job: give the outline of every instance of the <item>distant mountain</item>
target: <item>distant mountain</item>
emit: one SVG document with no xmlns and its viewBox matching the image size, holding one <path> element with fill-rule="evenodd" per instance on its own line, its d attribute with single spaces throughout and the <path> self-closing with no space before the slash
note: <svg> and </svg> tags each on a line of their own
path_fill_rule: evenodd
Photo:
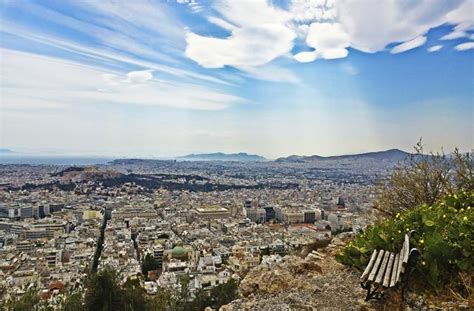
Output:
<svg viewBox="0 0 474 311">
<path fill-rule="evenodd" d="M 236 153 L 228 154 L 220 152 L 215 153 L 201 154 L 192 154 L 180 157 L 177 158 L 181 160 L 196 161 L 236 161 L 240 162 L 259 161 L 266 161 L 266 158 L 258 155 L 243 153 Z"/>
<path fill-rule="evenodd" d="M 0 149 L 0 154 L 11 154 L 15 153 L 15 152 L 9 149 L 1 148 Z"/>
<path fill-rule="evenodd" d="M 398 161 L 403 160 L 410 154 L 406 152 L 398 149 L 389 149 L 391 150 L 354 154 L 347 155 L 331 156 L 326 157 L 317 155 L 307 156 L 301 156 L 293 155 L 286 157 L 279 158 L 274 161 L 278 162 L 285 162 L 302 163 L 322 161 L 348 160 L 370 159 L 375 160 L 379 160 Z"/>
</svg>

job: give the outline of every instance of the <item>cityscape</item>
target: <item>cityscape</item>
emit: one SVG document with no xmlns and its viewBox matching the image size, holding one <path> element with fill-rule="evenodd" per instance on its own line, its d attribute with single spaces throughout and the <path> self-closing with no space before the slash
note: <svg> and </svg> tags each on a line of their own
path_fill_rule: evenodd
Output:
<svg viewBox="0 0 474 311">
<path fill-rule="evenodd" d="M 90 0 L 70 1 L 42 0 L 0 0 L 0 311 L 166 311 L 435 310 L 474 310 L 474 0 Z"/>
<path fill-rule="evenodd" d="M 64 291 L 66 287 L 81 287 L 88 271 L 110 266 L 117 272 L 122 283 L 131 278 L 138 278 L 148 294 L 152 295 L 162 288 L 179 289 L 181 276 L 190 278 L 187 287 L 191 295 L 196 291 L 225 283 L 231 278 L 242 279 L 254 266 L 278 264 L 287 254 L 315 254 L 320 245 L 328 245 L 334 234 L 356 230 L 366 226 L 369 220 L 366 216 L 372 206 L 376 190 L 374 186 L 375 181 L 386 176 L 395 165 L 408 154 L 399 150 L 391 150 L 383 152 L 338 157 L 306 162 L 300 159 L 284 158 L 273 161 L 215 161 L 160 160 L 118 159 L 106 164 L 90 166 L 38 165 L 1 165 L 1 190 L 0 220 L 2 253 L 1 270 L 3 274 L 2 285 L 9 294 L 21 293 L 28 284 L 39 282 L 42 297 L 48 298 Z M 152 256 L 157 266 L 143 275 L 142 264 L 146 256 Z"/>
</svg>

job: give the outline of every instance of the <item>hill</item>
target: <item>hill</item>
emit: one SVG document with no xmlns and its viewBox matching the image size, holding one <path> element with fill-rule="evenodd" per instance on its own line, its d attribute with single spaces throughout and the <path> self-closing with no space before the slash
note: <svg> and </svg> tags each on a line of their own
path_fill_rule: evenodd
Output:
<svg viewBox="0 0 474 311">
<path fill-rule="evenodd" d="M 228 154 L 220 152 L 215 153 L 199 154 L 191 154 L 176 158 L 180 160 L 195 161 L 234 161 L 243 162 L 266 161 L 266 158 L 258 155 L 252 154 L 242 153 L 244 152 L 238 153 L 234 153 Z"/>
<path fill-rule="evenodd" d="M 403 160 L 410 154 L 406 152 L 398 149 L 391 149 L 389 150 L 356 154 L 333 156 L 328 156 L 326 157 L 317 155 L 307 156 L 303 156 L 293 155 L 276 159 L 275 162 L 292 163 L 296 163 L 319 162 L 326 161 L 349 160 L 379 160 L 398 161 Z"/>
</svg>

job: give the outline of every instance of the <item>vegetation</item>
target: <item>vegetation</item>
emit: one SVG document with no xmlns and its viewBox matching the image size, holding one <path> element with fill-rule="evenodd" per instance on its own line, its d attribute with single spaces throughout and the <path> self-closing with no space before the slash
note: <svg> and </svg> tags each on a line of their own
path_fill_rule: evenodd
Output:
<svg viewBox="0 0 474 311">
<path fill-rule="evenodd" d="M 389 216 L 394 216 L 396 213 L 416 207 L 422 204 L 432 205 L 447 195 L 452 195 L 456 193 L 465 191 L 468 192 L 474 191 L 474 161 L 473 154 L 469 153 L 464 154 L 455 149 L 451 157 L 447 157 L 444 153 L 432 153 L 428 155 L 424 155 L 421 140 L 415 147 L 415 153 L 410 155 L 407 159 L 396 168 L 388 181 L 381 183 L 379 188 L 380 194 L 375 207 Z"/>
<path fill-rule="evenodd" d="M 400 251 L 405 233 L 414 229 L 417 233 L 410 243 L 421 251 L 421 256 L 417 263 L 416 272 L 422 277 L 417 278 L 437 292 L 447 283 L 461 283 L 461 277 L 463 273 L 474 275 L 474 192 L 468 193 L 464 192 L 451 196 L 434 205 L 422 204 L 416 208 L 399 213 L 395 218 L 381 221 L 369 227 L 346 246 L 337 258 L 342 263 L 362 269 L 366 266 L 374 249 L 384 249 L 392 251 Z"/>
<path fill-rule="evenodd" d="M 39 296 L 38 296 L 36 287 L 32 287 L 28 289 L 27 289 L 25 293 L 19 297 L 13 297 L 8 300 L 5 304 L 4 309 L 10 311 L 30 311 L 32 306 L 33 306 L 39 303 Z"/>
<path fill-rule="evenodd" d="M 387 182 L 381 185 L 376 209 L 384 212 L 384 216 L 390 216 L 369 226 L 347 245 L 337 257 L 338 262 L 363 270 L 368 263 L 374 249 L 383 249 L 395 252 L 401 249 L 405 233 L 413 230 L 417 231 L 409 243 L 418 248 L 421 254 L 416 266 L 414 277 L 420 288 L 438 293 L 449 286 L 451 294 L 460 299 L 473 299 L 474 269 L 474 199 L 473 154 L 462 154 L 456 149 L 450 158 L 438 153 L 424 156 L 421 141 L 415 146 L 416 154 L 411 155 L 406 162 L 397 168 Z"/>
<path fill-rule="evenodd" d="M 85 283 L 85 290 L 61 295 L 52 303 L 45 301 L 40 301 L 37 288 L 28 289 L 21 297 L 11 299 L 5 303 L 5 310 L 12 311 L 34 310 L 41 311 L 58 310 L 67 311 L 71 310 L 78 311 L 117 311 L 147 310 L 154 311 L 181 311 L 204 310 L 208 305 L 218 309 L 222 305 L 229 303 L 237 297 L 238 283 L 232 279 L 226 283 L 217 286 L 208 291 L 202 290 L 198 291 L 194 299 L 189 296 L 187 285 L 190 279 L 184 278 L 180 280 L 181 290 L 172 292 L 168 289 L 162 289 L 155 295 L 147 297 L 138 279 L 128 280 L 120 286 L 117 273 L 110 268 L 106 267 L 97 273 L 89 275 Z"/>
<path fill-rule="evenodd" d="M 160 267 L 158 261 L 154 259 L 154 257 L 150 254 L 146 254 L 146 255 L 143 260 L 141 267 L 143 275 L 147 278 L 147 275 L 149 271 L 157 270 Z"/>
</svg>

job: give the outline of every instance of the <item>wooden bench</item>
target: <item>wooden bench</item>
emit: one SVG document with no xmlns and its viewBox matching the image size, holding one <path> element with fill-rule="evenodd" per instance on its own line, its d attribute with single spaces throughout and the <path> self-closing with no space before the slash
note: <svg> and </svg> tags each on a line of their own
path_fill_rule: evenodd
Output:
<svg viewBox="0 0 474 311">
<path fill-rule="evenodd" d="M 414 269 L 419 252 L 416 248 L 410 248 L 410 238 L 415 232 L 414 230 L 405 235 L 403 246 L 399 253 L 395 253 L 384 250 L 374 250 L 369 262 L 360 279 L 362 288 L 366 289 L 367 291 L 366 301 L 374 298 L 378 299 L 382 297 L 384 291 L 388 289 L 397 287 L 398 284 L 401 284 L 401 291 L 402 299 L 404 299 L 404 292 L 410 276 Z"/>
</svg>

